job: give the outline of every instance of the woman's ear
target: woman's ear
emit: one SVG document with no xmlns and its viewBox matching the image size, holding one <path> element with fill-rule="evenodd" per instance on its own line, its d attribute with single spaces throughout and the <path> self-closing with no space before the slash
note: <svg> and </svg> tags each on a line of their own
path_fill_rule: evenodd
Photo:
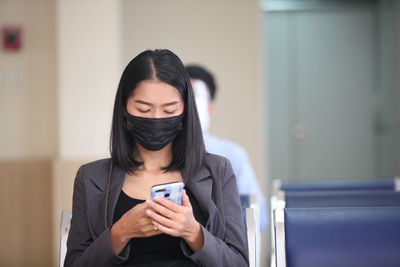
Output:
<svg viewBox="0 0 400 267">
<path fill-rule="evenodd" d="M 215 103 L 213 100 L 210 100 L 208 104 L 208 111 L 210 116 L 214 113 L 216 108 Z"/>
<path fill-rule="evenodd" d="M 126 106 L 123 108 L 122 114 L 125 119 L 128 115 L 127 109 Z"/>
</svg>

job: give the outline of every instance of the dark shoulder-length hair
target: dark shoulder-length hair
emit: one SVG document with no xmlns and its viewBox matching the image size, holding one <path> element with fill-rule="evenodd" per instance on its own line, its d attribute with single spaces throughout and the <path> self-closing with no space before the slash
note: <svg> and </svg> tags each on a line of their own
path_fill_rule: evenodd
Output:
<svg viewBox="0 0 400 267">
<path fill-rule="evenodd" d="M 163 169 L 166 171 L 173 170 L 181 170 L 185 181 L 199 171 L 205 160 L 205 150 L 200 123 L 195 103 L 194 95 L 191 85 L 190 79 L 181 60 L 172 51 L 165 49 L 158 50 L 148 50 L 141 53 L 129 62 L 122 74 L 115 99 L 110 140 L 110 150 L 112 159 L 115 165 L 119 166 L 127 172 L 132 173 L 143 163 L 135 160 L 136 150 L 135 141 L 127 131 L 125 125 L 126 107 L 127 101 L 139 83 L 145 80 L 155 80 L 166 83 L 176 88 L 179 92 L 184 102 L 184 113 L 181 130 L 173 142 L 173 154 L 171 163 Z"/>
</svg>

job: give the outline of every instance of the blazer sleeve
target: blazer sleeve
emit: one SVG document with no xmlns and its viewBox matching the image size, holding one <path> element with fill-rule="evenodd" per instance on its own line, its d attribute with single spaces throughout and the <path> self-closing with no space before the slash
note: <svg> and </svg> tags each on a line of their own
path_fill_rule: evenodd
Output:
<svg viewBox="0 0 400 267">
<path fill-rule="evenodd" d="M 114 254 L 111 248 L 110 237 L 110 231 L 106 230 L 94 239 L 92 237 L 88 220 L 87 213 L 86 191 L 85 184 L 85 173 L 83 165 L 78 171 L 74 183 L 72 216 L 70 229 L 67 242 L 67 251 L 64 263 L 64 267 L 92 267 L 111 266 L 114 264 L 123 262 L 127 259 L 127 255 L 123 255 L 119 256 Z M 125 249 L 121 254 L 128 254 L 129 250 Z"/>
<path fill-rule="evenodd" d="M 188 245 L 184 242 L 182 242 L 183 253 L 201 266 L 213 267 L 230 266 L 228 267 L 241 266 L 249 266 L 248 257 L 247 234 L 246 236 L 242 215 L 239 196 L 236 182 L 230 162 L 225 159 L 224 162 L 224 171 L 222 174 L 222 188 L 223 210 L 220 214 L 224 214 L 225 224 L 225 235 L 223 240 L 215 236 L 202 226 L 202 230 L 204 235 L 204 244 L 202 249 L 194 253 L 193 253 Z"/>
</svg>

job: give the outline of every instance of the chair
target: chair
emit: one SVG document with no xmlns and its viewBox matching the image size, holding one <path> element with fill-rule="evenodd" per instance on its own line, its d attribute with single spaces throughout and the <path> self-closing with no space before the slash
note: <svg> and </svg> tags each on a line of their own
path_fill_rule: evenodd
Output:
<svg viewBox="0 0 400 267">
<path fill-rule="evenodd" d="M 278 191 L 319 191 L 330 190 L 328 191 L 337 190 L 383 190 L 400 191 L 400 177 L 396 177 L 394 178 L 386 179 L 364 180 L 348 180 L 326 181 L 318 181 L 296 182 L 283 182 L 279 180 L 275 180 L 273 184 L 273 188 L 274 194 Z"/>
<path fill-rule="evenodd" d="M 240 201 L 242 209 L 243 207 L 245 208 L 250 207 L 250 202 L 251 196 L 247 194 L 242 194 L 238 195 L 240 196 Z"/>
<path fill-rule="evenodd" d="M 356 193 L 355 191 L 362 192 L 367 190 L 370 191 L 376 191 L 380 193 L 386 192 L 387 193 L 395 191 L 396 192 L 400 192 L 400 177 L 396 177 L 391 179 L 371 180 L 349 180 L 301 182 L 283 182 L 280 180 L 274 180 L 272 185 L 271 208 L 271 266 L 275 266 L 275 235 L 273 223 L 273 210 L 279 208 L 290 207 L 294 205 L 306 207 L 319 206 L 357 206 L 355 201 L 352 203 L 345 203 L 345 199 L 337 199 L 335 204 L 333 200 L 333 197 L 329 200 L 330 204 L 320 202 L 313 200 L 311 200 L 312 196 L 309 197 L 308 203 L 307 204 L 304 196 L 302 203 L 298 196 L 299 202 L 290 201 L 293 199 L 288 200 L 289 204 L 286 201 L 286 196 L 292 196 L 297 193 L 301 194 L 300 192 L 306 191 L 305 194 L 311 194 L 311 191 L 318 191 L 327 195 L 334 194 L 334 191 L 349 191 Z M 379 201 L 388 203 L 390 201 L 384 200 L 379 200 Z M 378 206 L 377 201 L 375 206 Z M 372 206 L 370 204 L 366 206 Z"/>
<path fill-rule="evenodd" d="M 338 208 L 295 208 L 275 209 L 274 214 L 274 229 L 276 233 L 276 267 L 312 267 L 316 266 L 333 267 L 339 266 L 344 267 L 361 266 L 365 267 L 386 266 L 400 266 L 400 223 L 400 207 L 342 207 Z"/>
<path fill-rule="evenodd" d="M 59 257 L 59 267 L 63 267 L 64 266 L 64 262 L 67 250 L 67 241 L 70 227 L 70 223 L 72 215 L 72 211 L 70 210 L 65 210 L 63 211 L 62 212 L 61 220 L 60 233 L 60 238 Z"/>
<path fill-rule="evenodd" d="M 281 207 L 292 208 L 330 207 L 385 207 L 396 206 L 400 207 L 400 192 L 375 190 L 369 191 L 358 190 L 354 191 L 288 191 L 284 193 L 284 199 L 280 205 Z"/>
<path fill-rule="evenodd" d="M 241 194 L 240 196 L 240 200 L 242 216 L 243 222 L 246 227 L 246 209 L 250 207 L 250 195 Z"/>
<path fill-rule="evenodd" d="M 242 213 L 247 233 L 248 244 L 249 252 L 249 260 L 250 266 L 257 267 L 261 266 L 260 265 L 260 226 L 258 214 L 259 207 L 257 201 L 256 195 L 240 195 L 241 206 L 242 208 Z"/>
<path fill-rule="evenodd" d="M 400 192 L 400 177 L 395 177 L 395 178 L 380 180 L 348 180 L 328 181 L 298 182 L 284 183 L 280 180 L 274 180 L 272 185 L 271 208 L 271 221 L 273 215 L 272 213 L 275 208 L 284 207 L 285 194 L 291 194 L 288 192 L 317 191 L 365 191 L 396 192 Z"/>
<path fill-rule="evenodd" d="M 246 225 L 247 235 L 249 254 L 249 266 L 252 267 L 259 267 L 260 265 L 260 253 L 259 248 L 260 244 L 260 235 L 257 217 L 257 211 L 256 207 L 248 207 L 250 208 L 246 208 Z"/>
<path fill-rule="evenodd" d="M 301 208 L 332 207 L 389 207 L 394 206 L 400 207 L 400 192 L 375 190 L 366 191 L 362 190 L 346 191 L 341 191 L 335 190 L 333 191 L 279 191 L 278 196 L 274 200 L 273 204 L 275 208 Z M 275 233 L 273 229 L 273 224 L 272 222 L 271 242 L 272 240 L 271 257 L 272 266 L 274 266 L 275 256 L 274 252 L 275 248 Z"/>
</svg>

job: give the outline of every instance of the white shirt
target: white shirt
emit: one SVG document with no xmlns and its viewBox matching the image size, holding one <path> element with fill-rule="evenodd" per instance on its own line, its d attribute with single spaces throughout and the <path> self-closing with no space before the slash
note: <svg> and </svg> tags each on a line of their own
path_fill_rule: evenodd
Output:
<svg viewBox="0 0 400 267">
<path fill-rule="evenodd" d="M 253 194 L 257 196 L 257 200 L 259 203 L 260 210 L 259 215 L 261 232 L 268 225 L 268 216 L 265 198 L 259 186 L 254 172 L 246 152 L 241 146 L 230 141 L 213 136 L 206 132 L 203 132 L 203 136 L 207 152 L 223 156 L 231 162 L 234 174 L 235 174 L 238 188 L 239 194 L 244 195 Z"/>
</svg>

